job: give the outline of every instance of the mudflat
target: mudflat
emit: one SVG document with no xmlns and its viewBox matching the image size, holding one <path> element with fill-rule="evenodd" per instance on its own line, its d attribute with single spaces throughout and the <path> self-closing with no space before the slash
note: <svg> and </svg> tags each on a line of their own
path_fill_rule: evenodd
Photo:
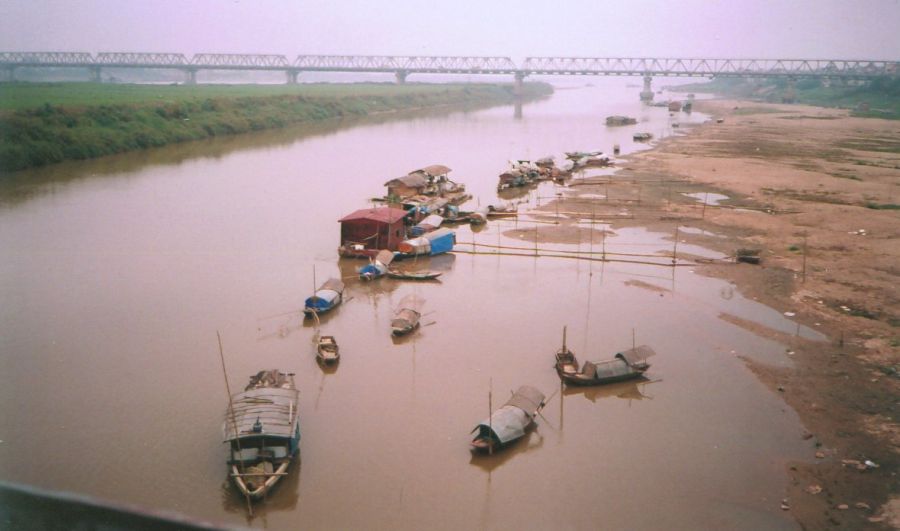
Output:
<svg viewBox="0 0 900 531">
<path fill-rule="evenodd" d="M 683 135 L 666 138 L 655 148 L 623 158 L 613 176 L 590 176 L 574 182 L 577 193 L 563 203 L 544 206 L 547 215 L 560 208 L 583 219 L 589 216 L 619 226 L 693 227 L 674 233 L 679 242 L 698 243 L 736 257 L 739 248 L 758 252 L 759 264 L 697 259 L 696 272 L 730 280 L 745 294 L 828 336 L 828 341 L 812 341 L 723 314 L 722 319 L 784 344 L 793 367 L 772 367 L 750 359 L 745 360 L 761 380 L 798 412 L 808 432 L 802 436 L 816 449 L 814 462 L 792 462 L 782 505 L 804 529 L 900 527 L 900 493 L 896 472 L 900 459 L 900 429 L 896 417 L 900 386 L 900 287 L 900 121 L 852 117 L 845 110 L 727 100 L 698 101 L 694 108 L 713 117 Z M 542 240 L 568 240 L 576 231 L 562 224 L 557 230 L 543 230 Z"/>
</svg>

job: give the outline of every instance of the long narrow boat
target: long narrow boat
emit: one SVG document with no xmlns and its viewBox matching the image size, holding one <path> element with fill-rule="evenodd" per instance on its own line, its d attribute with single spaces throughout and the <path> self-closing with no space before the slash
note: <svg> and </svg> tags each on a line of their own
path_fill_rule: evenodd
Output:
<svg viewBox="0 0 900 531">
<path fill-rule="evenodd" d="M 393 269 L 388 269 L 387 275 L 391 278 L 402 280 L 433 280 L 442 275 L 442 272 L 428 271 L 409 271 Z"/>
<path fill-rule="evenodd" d="M 326 281 L 320 288 L 315 291 L 314 295 L 306 299 L 303 311 L 308 318 L 315 313 L 319 314 L 331 310 L 342 302 L 342 296 L 344 289 L 344 284 L 341 280 L 332 278 Z"/>
<path fill-rule="evenodd" d="M 579 370 L 578 361 L 573 352 L 566 347 L 566 332 L 564 327 L 563 336 L 563 344 L 556 354 L 556 370 L 561 380 L 567 384 L 578 385 L 598 385 L 617 382 L 639 377 L 645 373 L 650 366 L 647 362 L 647 358 L 656 354 L 649 346 L 643 345 L 618 353 L 611 359 L 596 362 L 586 361 Z"/>
<path fill-rule="evenodd" d="M 294 382 L 293 373 L 286 374 L 276 370 L 264 370 L 251 377 L 244 391 L 232 395 L 223 426 L 224 440 L 230 447 L 230 454 L 227 462 L 232 480 L 244 496 L 254 499 L 261 499 L 285 475 L 292 460 L 299 454 L 300 432 L 298 407 L 299 393 Z"/>
<path fill-rule="evenodd" d="M 506 403 L 491 414 L 489 418 L 479 423 L 471 432 L 477 432 L 471 443 L 472 449 L 481 452 L 492 452 L 502 448 L 524 436 L 528 427 L 532 424 L 535 416 L 545 404 L 545 395 L 535 388 L 527 385 L 520 387 Z"/>
</svg>

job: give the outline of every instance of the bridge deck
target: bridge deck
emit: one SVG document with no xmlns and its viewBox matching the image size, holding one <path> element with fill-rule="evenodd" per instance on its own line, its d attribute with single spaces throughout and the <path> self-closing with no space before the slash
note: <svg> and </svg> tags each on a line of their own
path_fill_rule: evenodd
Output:
<svg viewBox="0 0 900 531">
<path fill-rule="evenodd" d="M 293 61 L 283 55 L 261 54 L 197 54 L 190 58 L 179 53 L 144 53 L 116 52 L 92 54 L 80 52 L 0 52 L 0 68 L 9 70 L 21 67 L 144 68 L 167 68 L 191 71 L 206 70 L 236 70 L 374 72 L 396 73 L 402 75 L 417 73 L 494 74 L 514 74 L 520 77 L 531 75 L 695 76 L 804 77 L 822 77 L 868 79 L 900 76 L 900 62 L 879 60 L 731 59 L 553 57 L 528 57 L 518 66 L 508 57 L 448 56 L 399 56 L 299 55 Z"/>
</svg>

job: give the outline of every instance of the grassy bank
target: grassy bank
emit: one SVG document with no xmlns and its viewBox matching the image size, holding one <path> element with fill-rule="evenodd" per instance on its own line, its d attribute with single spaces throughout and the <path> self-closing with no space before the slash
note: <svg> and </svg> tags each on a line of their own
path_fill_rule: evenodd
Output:
<svg viewBox="0 0 900 531">
<path fill-rule="evenodd" d="M 511 103 L 515 98 L 511 84 L 407 84 L 203 85 L 121 85 L 78 83 L 54 83 L 40 84 L 0 83 L 0 171 L 7 172 L 69 160 L 80 160 L 173 143 L 282 127 L 305 122 L 407 109 L 452 105 L 485 105 Z M 552 94 L 552 86 L 541 83 L 529 83 L 524 86 L 523 98 L 531 99 Z"/>
<path fill-rule="evenodd" d="M 825 107 L 850 108 L 854 116 L 900 119 L 900 79 L 882 79 L 859 85 L 845 85 L 838 83 L 826 87 L 819 79 L 804 79 L 796 82 L 791 92 L 785 80 L 749 80 L 734 78 L 721 78 L 708 83 L 700 83 L 676 87 L 672 90 L 695 92 L 711 92 L 734 98 L 771 102 L 781 102 L 783 98 L 792 96 L 795 102 Z"/>
</svg>

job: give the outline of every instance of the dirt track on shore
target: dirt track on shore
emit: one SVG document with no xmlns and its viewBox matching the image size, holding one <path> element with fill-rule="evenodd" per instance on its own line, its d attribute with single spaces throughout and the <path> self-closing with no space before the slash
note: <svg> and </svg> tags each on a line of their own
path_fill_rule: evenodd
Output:
<svg viewBox="0 0 900 531">
<path fill-rule="evenodd" d="M 792 463 L 783 507 L 806 529 L 900 528 L 900 486 L 896 474 L 900 459 L 900 427 L 895 416 L 900 397 L 900 172 L 900 121 L 849 117 L 847 111 L 795 105 L 779 105 L 712 99 L 695 106 L 714 118 L 686 134 L 665 139 L 656 148 L 619 160 L 620 170 L 612 177 L 588 177 L 577 182 L 576 195 L 565 199 L 564 209 L 575 217 L 603 219 L 614 226 L 639 225 L 669 230 L 682 224 L 704 230 L 678 233 L 679 241 L 696 243 L 733 255 L 739 247 L 760 250 L 760 265 L 724 262 L 703 264 L 696 272 L 731 280 L 748 297 L 754 298 L 827 335 L 828 342 L 814 342 L 776 332 L 752 323 L 732 323 L 784 343 L 795 364 L 792 369 L 776 368 L 746 360 L 757 375 L 799 413 L 808 431 L 805 437 L 818 449 L 814 463 Z M 542 239 L 568 239 L 576 228 L 564 224 L 553 230 L 542 229 Z M 703 205 L 706 192 L 727 195 L 728 199 L 717 205 Z M 542 207 L 549 215 L 560 206 L 552 203 Z"/>
</svg>

